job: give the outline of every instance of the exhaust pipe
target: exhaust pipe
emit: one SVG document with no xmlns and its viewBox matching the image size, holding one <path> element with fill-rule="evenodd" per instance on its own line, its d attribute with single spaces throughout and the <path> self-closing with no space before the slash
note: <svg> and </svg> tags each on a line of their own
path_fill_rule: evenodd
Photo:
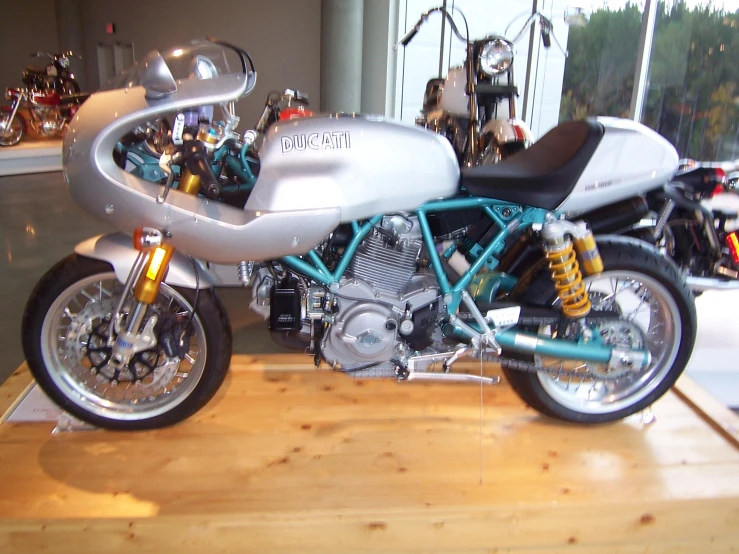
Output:
<svg viewBox="0 0 739 554">
<path fill-rule="evenodd" d="M 634 197 L 593 210 L 579 215 L 576 219 L 581 219 L 587 222 L 590 228 L 594 234 L 608 234 L 612 233 L 617 234 L 627 231 L 649 213 L 649 209 L 646 200 L 641 197 Z"/>
<path fill-rule="evenodd" d="M 693 292 L 702 292 L 716 290 L 739 290 L 739 280 L 723 280 L 715 278 L 705 277 L 698 277 L 688 276 L 686 279 L 687 283 Z"/>
</svg>

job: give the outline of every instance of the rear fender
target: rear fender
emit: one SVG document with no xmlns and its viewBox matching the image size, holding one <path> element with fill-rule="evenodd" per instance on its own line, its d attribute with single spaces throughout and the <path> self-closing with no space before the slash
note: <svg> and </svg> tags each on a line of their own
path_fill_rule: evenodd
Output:
<svg viewBox="0 0 739 554">
<path fill-rule="evenodd" d="M 525 145 L 531 145 L 534 141 L 534 137 L 531 131 L 525 122 L 517 119 L 494 119 L 485 124 L 481 130 L 481 136 L 491 135 L 498 145 L 513 143 L 522 143 Z"/>
<path fill-rule="evenodd" d="M 113 233 L 90 238 L 76 245 L 75 252 L 80 255 L 110 263 L 114 269 L 117 278 L 121 283 L 125 283 L 138 255 L 139 251 L 133 248 L 131 236 L 122 233 Z M 193 289 L 198 287 L 202 289 L 211 288 L 215 285 L 215 278 L 199 261 L 195 261 L 198 267 L 196 276 L 191 259 L 178 251 L 175 251 L 170 263 L 164 282 L 170 285 Z"/>
</svg>

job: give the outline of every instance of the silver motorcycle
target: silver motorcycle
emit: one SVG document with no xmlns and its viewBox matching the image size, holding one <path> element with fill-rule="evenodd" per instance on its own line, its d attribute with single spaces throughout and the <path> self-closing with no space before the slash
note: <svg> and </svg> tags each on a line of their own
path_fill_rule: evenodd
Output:
<svg viewBox="0 0 739 554">
<path fill-rule="evenodd" d="M 271 331 L 306 348 L 315 361 L 354 377 L 495 383 L 495 378 L 458 372 L 455 363 L 466 356 L 498 361 L 515 391 L 540 413 L 569 422 L 598 423 L 616 420 L 644 408 L 664 394 L 684 369 L 693 348 L 696 325 L 694 301 L 677 267 L 651 247 L 624 237 L 594 237 L 585 224 L 568 220 L 567 215 L 612 203 L 668 178 L 677 168 L 677 153 L 663 138 L 635 122 L 609 119 L 561 124 L 527 150 L 499 164 L 461 170 L 448 140 L 427 130 L 357 115 L 325 115 L 278 122 L 270 127 L 261 150 L 261 172 L 244 209 L 173 187 L 172 165 L 181 163 L 208 185 L 216 179 L 197 138 L 183 134 L 183 143 L 159 160 L 168 180 L 159 185 L 126 172 L 112 159 L 119 137 L 147 121 L 200 106 L 229 105 L 252 91 L 257 75 L 247 52 L 211 38 L 160 54 L 154 50 L 133 68 L 123 88 L 96 93 L 83 105 L 69 128 L 63 147 L 64 176 L 72 196 L 84 209 L 122 231 L 83 241 L 41 279 L 29 299 L 22 323 L 23 346 L 31 372 L 50 397 L 71 414 L 99 426 L 114 429 L 151 429 L 179 422 L 203 407 L 223 383 L 231 355 L 231 332 L 226 313 L 214 290 L 215 279 L 202 261 L 231 265 L 251 291 L 243 299 L 264 316 Z M 451 267 L 453 256 L 464 256 L 470 266 L 459 276 Z M 472 224 L 458 222 L 459 211 L 474 215 Z M 207 75 L 192 69 L 207 60 Z"/>
</svg>

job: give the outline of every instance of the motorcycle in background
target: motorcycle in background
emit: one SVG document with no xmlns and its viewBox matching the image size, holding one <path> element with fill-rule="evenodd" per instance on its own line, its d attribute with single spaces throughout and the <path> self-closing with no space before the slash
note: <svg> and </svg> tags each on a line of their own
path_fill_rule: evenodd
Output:
<svg viewBox="0 0 739 554">
<path fill-rule="evenodd" d="M 63 136 L 69 122 L 82 104 L 90 95 L 90 93 L 60 94 L 51 90 L 41 91 L 30 88 L 6 88 L 6 99 L 11 101 L 11 106 L 3 106 L 0 110 L 0 146 L 12 146 L 18 144 L 27 133 L 27 123 L 25 118 L 19 111 L 22 107 L 27 110 L 31 127 L 35 133 L 44 138 L 51 138 Z"/>
<path fill-rule="evenodd" d="M 466 44 L 466 58 L 463 66 L 451 68 L 445 78 L 434 78 L 429 80 L 425 89 L 422 113 L 416 120 L 416 124 L 445 136 L 453 146 L 460 164 L 467 167 L 498 162 L 524 149 L 534 142 L 534 138 L 526 123 L 516 118 L 515 98 L 518 94 L 513 71 L 513 46 L 522 38 L 529 27 L 539 21 L 544 48 L 549 48 L 553 37 L 561 52 L 566 53 L 553 35 L 551 21 L 538 12 L 531 15 L 517 35 L 511 41 L 502 36 L 492 35 L 470 41 L 466 18 L 457 10 L 463 16 L 467 36 L 462 36 L 451 15 L 444 7 L 436 7 L 422 14 L 419 21 L 397 42 L 405 47 L 410 43 L 430 14 L 438 11 L 447 19 L 455 36 Z M 505 101 L 507 105 L 507 117 L 500 118 L 497 110 Z"/>
<path fill-rule="evenodd" d="M 728 176 L 719 163 L 697 163 L 692 160 L 680 160 L 679 171 L 669 182 L 640 196 L 625 200 L 604 208 L 579 215 L 597 233 L 612 233 L 632 236 L 657 246 L 685 272 L 687 283 L 696 295 L 708 290 L 739 290 L 739 234 L 735 229 L 739 216 L 736 209 L 723 209 L 714 205 L 717 198 L 737 192 L 738 173 Z"/>
<path fill-rule="evenodd" d="M 75 202 L 122 232 L 89 238 L 45 274 L 31 294 L 22 322 L 23 347 L 30 368 L 43 390 L 65 410 L 98 426 L 117 429 L 148 429 L 173 424 L 190 416 L 212 398 L 226 375 L 231 353 L 231 333 L 225 309 L 215 293 L 213 276 L 202 261 L 236 266 L 251 290 L 244 300 L 267 319 L 270 330 L 302 339 L 314 361 L 356 377 L 390 377 L 405 381 L 455 381 L 494 384 L 497 378 L 458 372 L 455 363 L 466 355 L 499 361 L 514 390 L 531 406 L 550 417 L 581 423 L 600 423 L 620 419 L 653 403 L 669 389 L 686 366 L 695 340 L 696 317 L 693 299 L 675 265 L 653 248 L 623 236 L 595 238 L 584 223 L 569 221 L 564 214 L 594 208 L 637 194 L 674 174 L 678 157 L 669 143 L 637 122 L 608 120 L 565 123 L 556 127 L 530 148 L 498 164 L 461 170 L 449 141 L 432 132 L 354 114 L 304 118 L 270 126 L 260 150 L 260 177 L 243 209 L 199 195 L 218 180 L 198 138 L 182 133 L 182 144 L 175 144 L 179 113 L 230 104 L 252 92 L 257 74 L 247 52 L 210 38 L 164 54 L 154 50 L 132 68 L 128 88 L 95 93 L 72 121 L 63 147 L 64 176 Z M 172 128 L 173 148 L 160 163 L 168 177 L 164 186 L 141 179 L 119 168 L 110 155 L 127 129 L 169 114 L 178 114 Z M 428 220 L 432 213 L 454 227 L 454 211 L 475 207 L 495 227 L 479 238 L 467 236 L 471 266 L 459 279 L 450 280 L 440 256 L 442 242 Z M 174 161 L 201 179 L 201 187 L 172 189 Z M 207 57 L 214 69 L 206 80 L 186 70 L 188 61 Z M 494 294 L 480 293 L 468 285 L 485 267 Z M 522 242 L 538 250 L 536 263 L 521 265 Z M 592 183 L 612 179 L 612 187 L 591 190 Z"/>
<path fill-rule="evenodd" d="M 52 91 L 62 95 L 72 95 L 80 92 L 80 87 L 70 69 L 70 58 L 82 58 L 70 50 L 61 53 L 37 52 L 30 55 L 35 58 L 47 58 L 51 61 L 43 68 L 32 66 L 27 66 L 22 75 L 22 81 L 27 89 L 40 92 Z"/>
</svg>

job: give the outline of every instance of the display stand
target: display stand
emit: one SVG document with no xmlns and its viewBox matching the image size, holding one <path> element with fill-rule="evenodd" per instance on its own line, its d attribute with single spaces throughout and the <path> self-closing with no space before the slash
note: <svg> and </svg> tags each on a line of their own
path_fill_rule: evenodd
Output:
<svg viewBox="0 0 739 554">
<path fill-rule="evenodd" d="M 506 552 L 545 553 L 730 552 L 739 545 L 739 419 L 685 378 L 653 408 L 657 421 L 646 426 L 640 413 L 612 426 L 585 427 L 555 423 L 526 408 L 506 384 L 481 389 L 475 385 L 397 383 L 387 380 L 357 380 L 333 372 L 313 370 L 304 356 L 277 356 L 234 357 L 231 372 L 215 399 L 193 418 L 172 428 L 143 433 L 77 432 L 51 436 L 54 423 L 5 424 L 0 425 L 0 549 L 3 553 L 104 551 L 110 553 L 179 552 L 341 553 L 352 552 Z M 0 390 L 0 411 L 5 411 L 31 382 L 23 366 Z"/>
<path fill-rule="evenodd" d="M 57 171 L 62 170 L 62 139 L 25 139 L 17 145 L 9 147 L 0 147 L 0 176 Z"/>
</svg>

